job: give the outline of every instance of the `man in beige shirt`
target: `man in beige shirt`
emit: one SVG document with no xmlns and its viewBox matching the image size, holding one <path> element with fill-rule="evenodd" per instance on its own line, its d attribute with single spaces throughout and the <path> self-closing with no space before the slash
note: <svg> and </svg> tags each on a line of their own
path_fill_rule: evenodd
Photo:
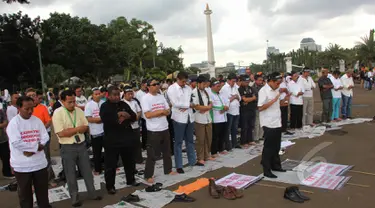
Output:
<svg viewBox="0 0 375 208">
<path fill-rule="evenodd" d="M 72 200 L 72 207 L 78 207 L 82 205 L 79 199 L 76 172 L 76 167 L 77 165 L 84 179 L 89 196 L 92 200 L 100 200 L 103 198 L 96 195 L 94 185 L 93 176 L 90 165 L 88 153 L 86 149 L 84 133 L 88 130 L 88 122 L 82 110 L 75 106 L 75 92 L 71 90 L 66 90 L 61 93 L 61 99 L 63 106 L 55 110 L 53 117 L 53 123 L 54 129 L 58 137 L 59 142 L 61 145 L 61 155 L 69 192 Z"/>
</svg>

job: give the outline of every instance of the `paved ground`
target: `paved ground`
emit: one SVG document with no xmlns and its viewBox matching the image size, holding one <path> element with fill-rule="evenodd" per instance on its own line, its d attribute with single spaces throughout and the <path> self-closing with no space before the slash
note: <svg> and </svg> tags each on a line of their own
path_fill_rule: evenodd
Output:
<svg viewBox="0 0 375 208">
<path fill-rule="evenodd" d="M 295 204 L 289 201 L 283 199 L 283 189 L 274 188 L 255 185 L 245 190 L 245 197 L 234 201 L 230 201 L 223 199 L 214 199 L 210 198 L 207 187 L 190 195 L 196 198 L 196 202 L 187 204 L 181 203 L 173 203 L 167 206 L 169 208 L 188 208 L 211 207 L 221 208 L 236 207 L 243 207 L 266 208 L 270 207 L 289 208 L 297 207 L 310 208 L 322 207 L 343 208 L 350 208 L 354 207 L 363 208 L 373 208 L 373 194 L 375 191 L 375 176 L 366 175 L 348 172 L 346 175 L 353 176 L 349 182 L 358 184 L 369 185 L 369 188 L 364 188 L 351 185 L 346 185 L 341 191 L 330 191 L 300 186 L 300 189 L 308 190 L 315 193 L 309 194 L 311 201 L 301 204 Z M 308 140 L 296 140 L 297 144 L 291 147 L 283 157 L 283 159 L 301 159 L 312 149 L 323 142 L 332 142 L 332 144 L 319 152 L 314 156 L 322 156 L 329 162 L 343 164 L 354 165 L 353 170 L 363 171 L 375 173 L 375 146 L 373 134 L 375 126 L 375 123 L 366 123 L 362 124 L 344 126 L 343 131 L 331 132 L 327 132 L 321 137 Z M 375 93 L 356 88 L 353 112 L 353 116 L 358 117 L 372 117 L 375 113 Z M 238 173 L 253 175 L 261 174 L 260 159 L 259 157 L 235 169 L 223 168 L 206 174 L 201 177 L 222 177 L 234 171 Z M 122 189 L 114 196 L 110 196 L 104 193 L 104 198 L 102 202 L 84 201 L 84 207 L 94 208 L 116 203 L 121 197 L 134 191 L 134 189 Z M 11 208 L 18 207 L 18 200 L 15 192 L 1 192 L 0 195 L 1 208 Z M 66 200 L 61 202 L 54 203 L 53 206 L 59 208 L 70 207 L 70 201 Z M 318 95 L 316 98 L 316 113 L 320 112 L 321 106 Z M 263 181 L 259 183 L 283 186 L 288 186 L 287 184 L 267 182 Z M 178 185 L 184 185 L 193 181 L 193 179 L 181 183 Z M 0 185 L 9 182 L 4 180 L 0 179 Z M 176 185 L 167 189 L 173 190 L 178 186 Z M 364 107 L 360 105 L 369 105 Z"/>
</svg>

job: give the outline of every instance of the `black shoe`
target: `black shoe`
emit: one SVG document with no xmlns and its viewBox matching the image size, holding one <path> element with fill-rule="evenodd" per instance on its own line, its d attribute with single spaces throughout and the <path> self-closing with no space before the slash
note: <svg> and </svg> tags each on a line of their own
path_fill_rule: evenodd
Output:
<svg viewBox="0 0 375 208">
<path fill-rule="evenodd" d="M 300 198 L 297 194 L 292 188 L 288 187 L 287 189 L 286 187 L 284 194 L 284 198 L 289 200 L 293 202 L 300 203 L 304 203 L 304 200 Z"/>
<path fill-rule="evenodd" d="M 205 165 L 199 162 L 198 162 L 194 165 L 197 166 L 201 166 L 201 167 Z"/>
<path fill-rule="evenodd" d="M 102 200 L 102 196 L 98 196 L 92 199 L 93 200 L 98 201 Z"/>
<path fill-rule="evenodd" d="M 77 202 L 73 204 L 72 203 L 72 207 L 81 207 L 82 206 L 82 202 L 78 201 L 80 202 Z"/>
<path fill-rule="evenodd" d="M 310 199 L 310 198 L 304 195 L 300 192 L 298 187 L 297 186 L 293 186 L 289 188 L 291 189 L 296 193 L 298 197 L 305 201 L 311 200 Z"/>
<path fill-rule="evenodd" d="M 113 195 L 117 193 L 116 192 L 115 188 L 110 188 L 112 189 L 108 189 L 107 191 L 109 195 Z"/>
<path fill-rule="evenodd" d="M 184 174 L 185 173 L 183 169 L 182 168 L 178 168 L 176 169 L 177 173 L 182 174 Z"/>
<path fill-rule="evenodd" d="M 294 135 L 294 133 L 287 131 L 283 134 L 288 135 Z"/>
<path fill-rule="evenodd" d="M 132 186 L 135 187 L 141 186 L 139 185 L 141 184 L 135 181 L 132 183 L 126 185 Z"/>
<path fill-rule="evenodd" d="M 185 194 L 180 194 L 182 195 L 175 195 L 175 199 L 174 197 L 173 202 L 193 202 L 197 199 L 195 199 Z"/>
<path fill-rule="evenodd" d="M 276 174 L 275 176 L 271 171 L 264 171 L 264 176 L 270 178 L 277 178 Z"/>
<path fill-rule="evenodd" d="M 124 197 L 121 198 L 121 201 L 130 202 L 128 203 L 133 202 L 139 202 L 140 200 L 139 196 L 130 194 L 128 196 Z"/>
<path fill-rule="evenodd" d="M 272 171 L 281 172 L 285 172 L 287 171 L 281 168 L 273 168 Z"/>
</svg>

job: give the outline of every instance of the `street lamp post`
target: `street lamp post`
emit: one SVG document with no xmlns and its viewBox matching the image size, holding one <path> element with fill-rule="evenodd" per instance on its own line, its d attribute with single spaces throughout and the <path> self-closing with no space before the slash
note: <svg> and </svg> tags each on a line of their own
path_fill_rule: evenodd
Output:
<svg viewBox="0 0 375 208">
<path fill-rule="evenodd" d="M 42 40 L 41 36 L 37 33 L 34 36 L 35 41 L 36 39 L 36 43 L 38 51 L 39 62 L 40 68 L 40 72 L 41 80 L 42 90 L 43 94 L 45 94 L 44 81 L 44 75 L 42 62 L 41 53 L 41 46 Z"/>
</svg>

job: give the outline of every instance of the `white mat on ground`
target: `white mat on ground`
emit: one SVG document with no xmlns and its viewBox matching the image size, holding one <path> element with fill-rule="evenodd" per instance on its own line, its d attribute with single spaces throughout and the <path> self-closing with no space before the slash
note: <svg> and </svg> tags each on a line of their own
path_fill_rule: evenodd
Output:
<svg viewBox="0 0 375 208">
<path fill-rule="evenodd" d="M 62 186 L 59 187 L 48 189 L 48 194 L 50 204 L 51 203 L 64 200 L 71 198 L 70 197 L 68 190 L 66 190 L 66 188 Z M 34 207 L 37 206 L 36 200 L 36 196 L 34 192 L 33 196 L 34 200 Z"/>
<path fill-rule="evenodd" d="M 373 120 L 372 118 L 356 118 L 354 119 L 348 119 L 337 122 L 332 122 L 328 124 L 332 126 L 333 127 L 335 127 L 344 125 L 353 124 L 357 124 L 367 122 L 369 122 Z"/>
<path fill-rule="evenodd" d="M 118 203 L 113 205 L 108 205 L 103 208 L 141 208 L 138 206 L 136 206 L 126 202 L 121 201 L 121 202 Z"/>
</svg>

